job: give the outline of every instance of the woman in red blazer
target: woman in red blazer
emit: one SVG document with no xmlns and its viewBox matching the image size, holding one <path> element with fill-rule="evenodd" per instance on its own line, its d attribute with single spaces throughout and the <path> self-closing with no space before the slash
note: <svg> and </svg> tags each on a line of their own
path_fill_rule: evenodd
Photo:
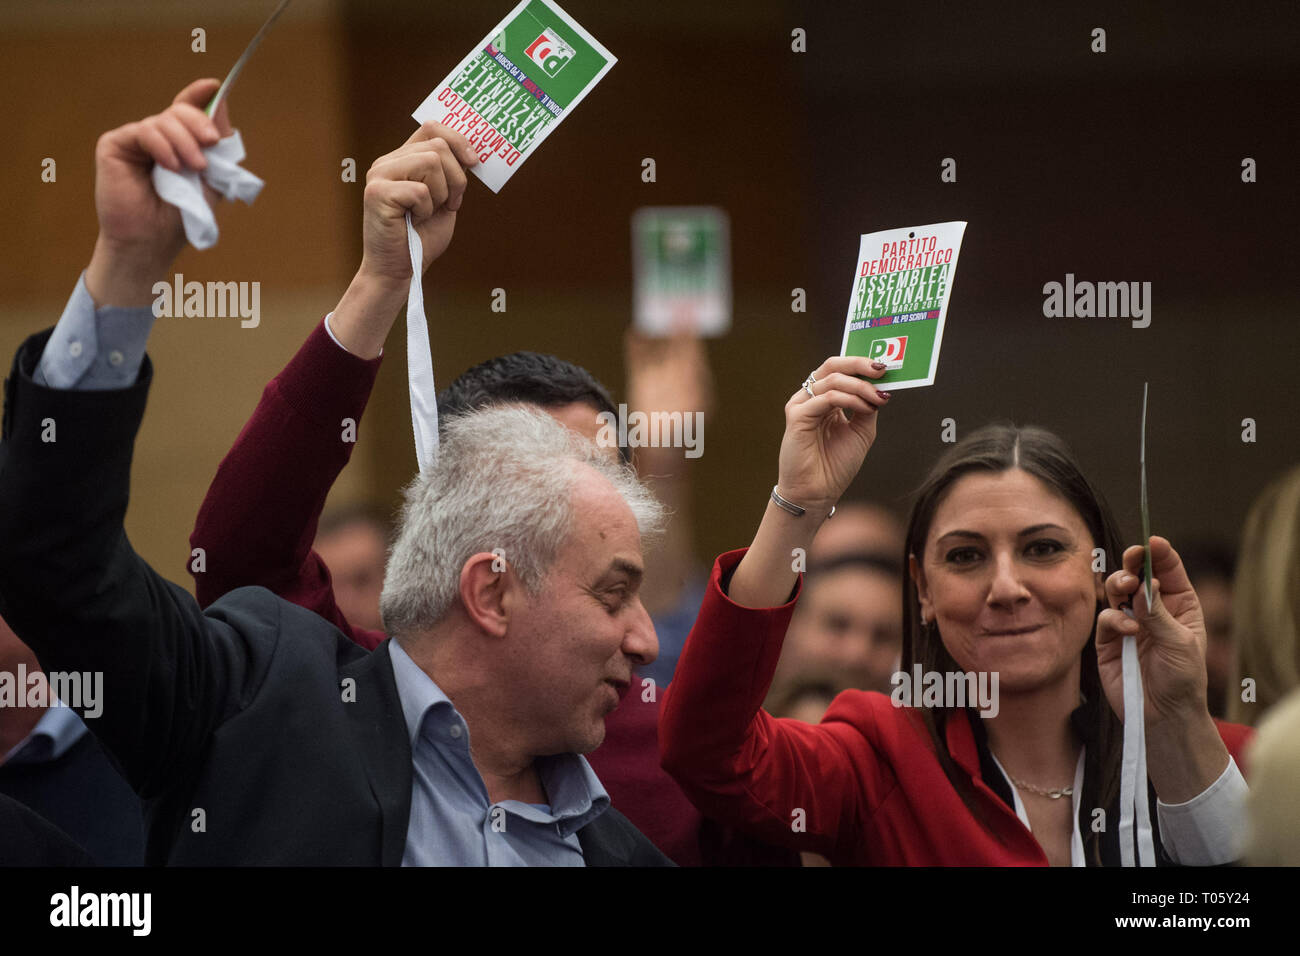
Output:
<svg viewBox="0 0 1300 956">
<path fill-rule="evenodd" d="M 953 865 L 1118 865 L 1123 704 L 1121 638 L 1135 634 L 1143 686 L 1149 809 L 1157 862 L 1202 865 L 1232 862 L 1241 851 L 1246 786 L 1236 759 L 1249 731 L 1211 719 L 1206 702 L 1205 633 L 1200 607 L 1177 554 L 1164 538 L 1152 537 L 1154 607 L 1148 609 L 1139 587 L 1140 545 L 1123 551 L 1121 569 L 1105 576 L 1121 553 L 1113 518 L 1059 439 L 1044 430 L 994 426 L 972 434 L 943 455 L 920 492 L 908 530 L 904 665 L 892 696 L 853 690 L 839 694 L 819 725 L 775 719 L 761 710 L 798 591 L 802 555 L 863 462 L 888 395 L 858 376 L 878 378 L 885 369 L 858 357 L 833 357 L 814 372 L 788 402 L 776 486 L 750 549 L 719 557 L 699 617 L 665 697 L 660 733 L 662 762 L 704 813 L 792 849 L 820 853 L 836 864 Z"/>
</svg>

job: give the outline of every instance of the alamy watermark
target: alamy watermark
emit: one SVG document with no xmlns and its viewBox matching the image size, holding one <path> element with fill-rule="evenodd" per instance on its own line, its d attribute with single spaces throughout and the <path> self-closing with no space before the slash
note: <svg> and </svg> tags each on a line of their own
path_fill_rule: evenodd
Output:
<svg viewBox="0 0 1300 956">
<path fill-rule="evenodd" d="M 600 412 L 596 417 L 601 424 L 596 440 L 599 446 L 605 448 L 669 447 L 685 449 L 685 458 L 698 458 L 703 454 L 704 434 L 704 415 L 702 411 L 688 412 L 657 412 L 628 411 L 627 404 L 619 404 L 617 415 L 608 411 Z"/>
<path fill-rule="evenodd" d="M 54 927 L 118 927 L 131 929 L 134 936 L 148 936 L 151 931 L 151 893 L 147 892 L 81 892 L 79 885 L 72 885 L 67 893 L 57 893 L 51 896 L 50 925 Z"/>
<path fill-rule="evenodd" d="M 923 671 L 922 664 L 916 663 L 911 674 L 901 670 L 894 673 L 890 679 L 894 689 L 890 696 L 894 707 L 957 708 L 976 707 L 984 719 L 996 717 L 1000 709 L 998 698 L 999 672 L 947 672 Z"/>
<path fill-rule="evenodd" d="M 1131 325 L 1135 328 L 1147 328 L 1151 322 L 1152 296 L 1152 282 L 1106 282 L 1076 281 L 1073 273 L 1067 273 L 1064 284 L 1052 280 L 1043 285 L 1044 302 L 1042 309 L 1044 317 L 1064 317 L 1115 317 L 1132 319 Z"/>
<path fill-rule="evenodd" d="M 38 669 L 29 673 L 25 663 L 20 662 L 14 671 L 0 671 L 0 708 L 42 708 L 66 706 L 82 710 L 84 718 L 93 719 L 101 716 L 103 700 L 103 672 L 67 672 L 53 671 L 46 673 Z"/>
<path fill-rule="evenodd" d="M 210 282 L 185 281 L 182 273 L 174 275 L 174 283 L 159 281 L 153 285 L 151 292 L 156 297 L 152 305 L 154 317 L 241 318 L 241 328 L 256 328 L 260 323 L 260 281 Z"/>
</svg>

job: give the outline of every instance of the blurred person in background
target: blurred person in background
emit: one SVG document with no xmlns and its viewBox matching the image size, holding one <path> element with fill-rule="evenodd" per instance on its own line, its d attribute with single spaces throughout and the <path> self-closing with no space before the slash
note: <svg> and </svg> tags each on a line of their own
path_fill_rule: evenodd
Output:
<svg viewBox="0 0 1300 956">
<path fill-rule="evenodd" d="M 789 683 L 782 692 L 769 695 L 769 704 L 764 705 L 774 717 L 785 717 L 813 724 L 819 723 L 826 710 L 839 692 L 831 681 L 810 679 L 808 680 Z"/>
<path fill-rule="evenodd" d="M 808 559 L 809 564 L 825 561 L 845 553 L 862 553 L 883 555 L 901 563 L 904 559 L 905 526 L 899 516 L 890 508 L 877 502 L 860 500 L 847 502 L 837 507 L 833 518 L 822 525 L 809 548 Z"/>
<path fill-rule="evenodd" d="M 671 512 L 664 540 L 646 556 L 647 568 L 642 598 L 653 620 L 660 643 L 660 657 L 639 671 L 639 677 L 653 679 L 659 688 L 667 686 L 702 602 L 709 575 L 694 554 L 692 475 L 700 460 L 686 457 L 684 449 L 650 445 L 631 449 L 632 460 L 639 476 Z M 625 368 L 629 411 L 693 414 L 699 412 L 707 422 L 713 407 L 713 382 L 704 341 L 694 334 L 682 333 L 666 338 L 652 338 L 630 327 L 625 334 Z"/>
<path fill-rule="evenodd" d="M 313 547 L 329 571 L 339 609 L 348 620 L 364 628 L 377 630 L 382 628 L 379 606 L 387 555 L 389 528 L 378 510 L 368 504 L 355 504 L 327 512 L 322 516 Z"/>
<path fill-rule="evenodd" d="M 1207 634 L 1206 662 L 1208 683 L 1207 698 L 1212 716 L 1226 719 L 1228 689 L 1234 654 L 1232 634 L 1233 608 L 1233 588 L 1235 557 L 1230 546 L 1220 541 L 1208 539 L 1200 541 L 1195 540 L 1179 551 L 1186 570 L 1201 603 Z"/>
<path fill-rule="evenodd" d="M 891 678 L 900 665 L 902 650 L 902 568 L 897 559 L 876 554 L 845 552 L 809 567 L 805 577 L 802 597 L 793 615 L 774 679 L 768 702 L 784 697 L 791 687 L 822 681 L 838 691 L 853 689 L 891 693 Z"/>
<path fill-rule="evenodd" d="M 1300 791 L 1300 700 L 1300 690 L 1294 690 L 1268 712 L 1259 725 L 1257 734 L 1246 754 L 1251 771 L 1251 788 L 1247 803 L 1249 833 L 1246 862 L 1258 866 L 1300 866 L 1300 814 L 1297 810 L 1296 798 Z"/>
<path fill-rule="evenodd" d="M 1227 695 L 1228 720 L 1256 726 L 1269 710 L 1292 690 L 1300 686 L 1300 464 L 1271 482 L 1253 503 L 1247 514 L 1239 547 L 1233 611 L 1234 668 Z"/>
</svg>

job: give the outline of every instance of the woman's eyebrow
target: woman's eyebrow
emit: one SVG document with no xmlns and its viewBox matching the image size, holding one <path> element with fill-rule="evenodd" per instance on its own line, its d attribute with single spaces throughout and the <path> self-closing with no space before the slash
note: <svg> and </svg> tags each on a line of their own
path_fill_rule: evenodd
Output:
<svg viewBox="0 0 1300 956">
<path fill-rule="evenodd" d="M 1071 533 L 1067 529 L 1062 526 L 1052 523 L 1044 523 L 1028 527 L 1019 532 L 1018 536 L 1022 537 L 1038 533 L 1044 530 L 1052 529 L 1067 534 Z"/>
<path fill-rule="evenodd" d="M 1022 537 L 1032 535 L 1048 529 L 1056 530 L 1069 535 L 1069 530 L 1057 524 L 1048 522 L 1030 526 L 1018 532 L 1016 537 Z M 977 532 L 961 529 L 957 529 L 945 533 L 936 539 L 936 543 L 950 537 L 954 537 L 970 539 L 981 541 L 985 540 L 985 536 Z"/>
<path fill-rule="evenodd" d="M 936 543 L 950 537 L 956 537 L 973 539 L 978 540 L 984 540 L 984 536 L 974 531 L 962 530 L 959 529 L 947 532 L 936 539 Z"/>
</svg>

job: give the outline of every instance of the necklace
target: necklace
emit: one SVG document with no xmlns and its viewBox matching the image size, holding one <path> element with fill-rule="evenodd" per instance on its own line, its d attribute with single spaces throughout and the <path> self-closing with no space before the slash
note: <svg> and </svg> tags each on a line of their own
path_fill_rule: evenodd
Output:
<svg viewBox="0 0 1300 956">
<path fill-rule="evenodd" d="M 1048 797 L 1055 800 L 1067 795 L 1073 795 L 1073 787 L 1069 786 L 1062 788 L 1050 788 L 1052 789 L 1038 787 L 1011 777 L 1011 781 L 1019 788 L 1023 789 L 1035 794 Z"/>
</svg>

